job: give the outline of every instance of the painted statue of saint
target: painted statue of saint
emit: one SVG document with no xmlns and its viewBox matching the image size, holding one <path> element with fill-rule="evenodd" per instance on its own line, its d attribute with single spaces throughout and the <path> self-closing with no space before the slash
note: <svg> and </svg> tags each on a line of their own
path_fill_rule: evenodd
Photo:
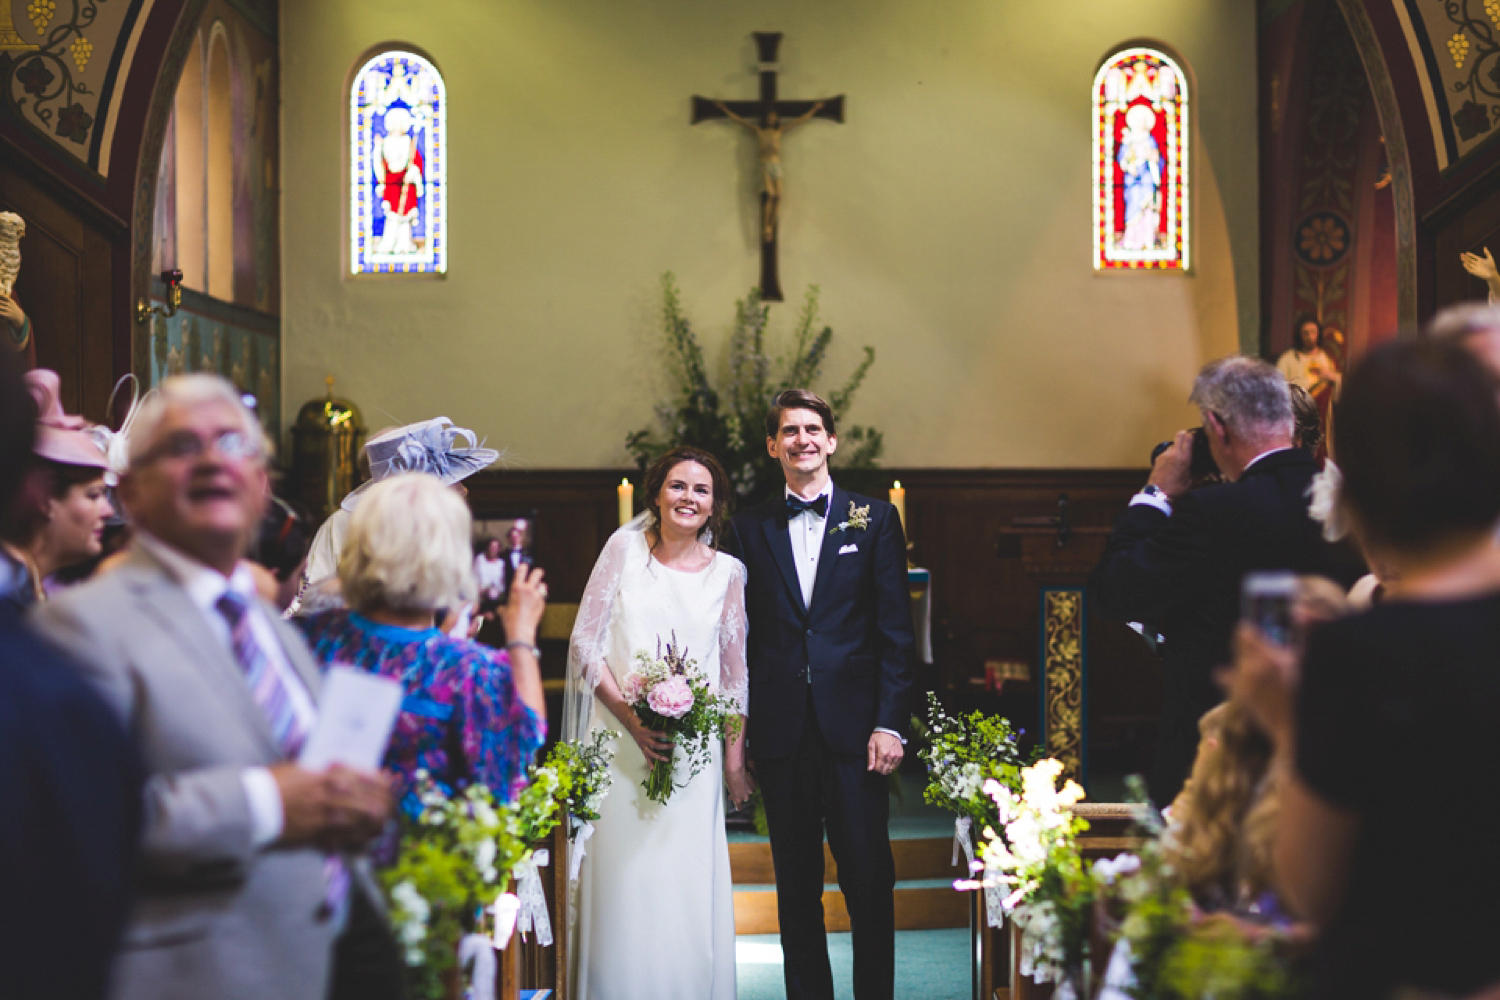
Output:
<svg viewBox="0 0 1500 1000">
<path fill-rule="evenodd" d="M 1120 138 L 1117 160 L 1123 173 L 1125 214 L 1121 246 L 1127 250 L 1145 251 L 1157 248 L 1160 225 L 1160 190 L 1162 178 L 1162 159 L 1160 147 L 1152 131 L 1156 122 L 1156 113 L 1144 104 L 1136 104 L 1126 112 L 1126 126 Z"/>
</svg>

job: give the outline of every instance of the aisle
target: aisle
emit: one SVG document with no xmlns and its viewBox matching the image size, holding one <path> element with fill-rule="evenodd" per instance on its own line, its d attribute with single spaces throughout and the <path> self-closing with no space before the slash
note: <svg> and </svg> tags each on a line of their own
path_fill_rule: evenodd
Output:
<svg viewBox="0 0 1500 1000">
<path fill-rule="evenodd" d="M 896 935 L 896 962 L 895 995 L 903 1000 L 967 1000 L 971 995 L 969 972 L 969 931 L 965 929 L 899 931 Z M 738 1000 L 783 1000 L 785 995 L 780 944 L 777 935 L 742 935 L 737 938 Z M 828 940 L 837 1000 L 852 1000 L 852 954 L 849 933 L 829 933 Z"/>
</svg>

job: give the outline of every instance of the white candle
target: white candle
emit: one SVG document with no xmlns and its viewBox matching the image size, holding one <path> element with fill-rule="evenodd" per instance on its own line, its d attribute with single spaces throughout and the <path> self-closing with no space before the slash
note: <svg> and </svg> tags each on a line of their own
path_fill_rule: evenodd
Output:
<svg viewBox="0 0 1500 1000">
<path fill-rule="evenodd" d="M 889 501 L 896 509 L 901 520 L 904 532 L 906 525 L 906 511 L 905 502 L 906 492 L 899 480 L 894 482 L 893 486 L 889 491 Z"/>
<path fill-rule="evenodd" d="M 634 515 L 633 504 L 633 486 L 628 479 L 623 479 L 617 489 L 618 501 L 619 524 L 624 525 L 630 521 Z"/>
</svg>

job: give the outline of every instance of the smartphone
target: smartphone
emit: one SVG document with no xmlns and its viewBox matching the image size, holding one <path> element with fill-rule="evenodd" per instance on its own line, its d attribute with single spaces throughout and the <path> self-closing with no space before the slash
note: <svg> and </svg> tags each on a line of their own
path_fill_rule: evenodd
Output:
<svg viewBox="0 0 1500 1000">
<path fill-rule="evenodd" d="M 1293 646 L 1298 638 L 1293 617 L 1293 605 L 1297 591 L 1297 576 L 1290 572 L 1250 572 L 1243 578 L 1242 590 L 1241 619 L 1255 626 L 1268 640 L 1283 646 Z"/>
</svg>

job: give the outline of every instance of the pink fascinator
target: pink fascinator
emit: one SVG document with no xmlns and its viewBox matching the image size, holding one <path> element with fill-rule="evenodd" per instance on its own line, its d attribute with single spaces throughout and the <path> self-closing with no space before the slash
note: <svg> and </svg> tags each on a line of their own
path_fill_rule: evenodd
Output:
<svg viewBox="0 0 1500 1000">
<path fill-rule="evenodd" d="M 45 369 L 35 369 L 24 374 L 27 386 L 37 405 L 37 434 L 33 450 L 40 457 L 58 463 L 108 469 L 107 457 L 87 431 L 88 422 L 81 417 L 66 414 L 61 406 L 59 377 L 55 372 Z"/>
</svg>

